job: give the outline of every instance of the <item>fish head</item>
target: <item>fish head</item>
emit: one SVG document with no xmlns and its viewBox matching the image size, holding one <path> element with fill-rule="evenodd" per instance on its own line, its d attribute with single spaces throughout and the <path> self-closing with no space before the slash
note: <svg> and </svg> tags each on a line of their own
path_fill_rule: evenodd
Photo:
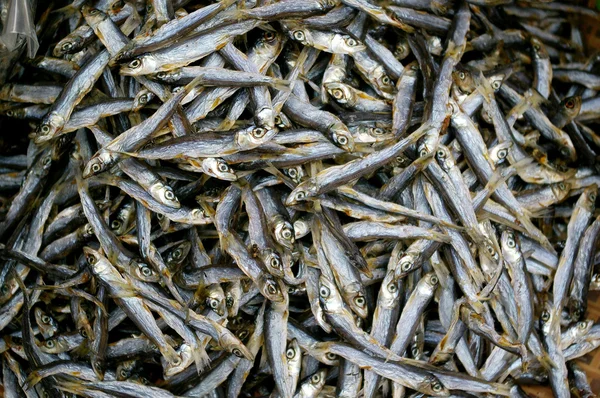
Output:
<svg viewBox="0 0 600 398">
<path fill-rule="evenodd" d="M 444 171 L 449 172 L 452 168 L 456 166 L 456 162 L 451 152 L 446 146 L 442 145 L 438 145 L 438 147 L 435 156 L 437 161 L 439 165 Z"/>
<path fill-rule="evenodd" d="M 351 308 L 353 312 L 357 314 L 360 318 L 365 319 L 368 315 L 368 309 L 366 297 L 364 288 L 361 284 L 357 283 L 352 283 L 347 285 L 342 288 L 342 293 L 344 300 Z"/>
<path fill-rule="evenodd" d="M 264 273 L 259 280 L 259 288 L 262 294 L 268 299 L 274 302 L 282 302 L 286 301 L 287 297 L 287 290 L 282 289 L 283 283 L 280 281 L 274 279 L 270 274 Z"/>
<path fill-rule="evenodd" d="M 544 45 L 543 44 L 537 37 L 533 36 L 532 38 L 531 36 L 530 43 L 532 48 L 533 56 L 538 59 L 549 59 L 549 55 Z"/>
<path fill-rule="evenodd" d="M 192 246 L 190 242 L 184 241 L 170 249 L 166 256 L 166 264 L 170 267 L 174 267 L 174 266 L 182 263 L 190 252 Z"/>
<path fill-rule="evenodd" d="M 347 127 L 344 125 L 335 125 L 330 127 L 332 142 L 346 151 L 350 152 L 354 151 L 355 145 L 355 141 Z"/>
<path fill-rule="evenodd" d="M 251 126 L 247 128 L 239 130 L 236 134 L 235 138 L 237 143 L 241 148 L 246 149 L 252 149 L 257 147 L 270 140 L 277 132 L 275 128 L 269 129 L 259 125 L 257 126 Z"/>
<path fill-rule="evenodd" d="M 291 180 L 297 184 L 298 184 L 302 181 L 305 176 L 306 175 L 302 166 L 298 165 L 299 166 L 294 166 L 289 168 L 285 168 L 282 170 L 283 174 L 290 178 Z"/>
<path fill-rule="evenodd" d="M 202 160 L 202 169 L 206 174 L 218 179 L 228 181 L 237 181 L 237 176 L 234 171 L 222 158 L 206 158 Z"/>
<path fill-rule="evenodd" d="M 275 251 L 271 249 L 267 249 L 262 251 L 261 255 L 261 259 L 266 267 L 268 272 L 278 277 L 283 277 L 284 275 L 283 265 L 283 261 L 280 255 Z"/>
<path fill-rule="evenodd" d="M 83 178 L 88 178 L 95 175 L 99 174 L 108 170 L 114 162 L 116 158 L 113 153 L 104 149 L 101 149 L 91 158 L 85 166 L 82 174 Z"/>
<path fill-rule="evenodd" d="M 128 360 L 120 362 L 117 366 L 116 371 L 116 377 L 118 381 L 122 381 L 126 380 L 131 377 L 138 364 L 138 360 L 134 359 L 132 360 Z"/>
<path fill-rule="evenodd" d="M 563 181 L 564 182 L 560 182 L 556 183 L 550 185 L 551 189 L 552 192 L 557 200 L 557 201 L 561 201 L 567 197 L 571 189 L 571 184 Z"/>
<path fill-rule="evenodd" d="M 136 76 L 148 74 L 155 72 L 157 68 L 157 64 L 151 54 L 146 54 L 134 58 L 126 64 L 121 66 L 120 71 L 121 75 L 132 76 Z"/>
<path fill-rule="evenodd" d="M 65 123 L 65 119 L 59 114 L 55 112 L 51 112 L 45 116 L 37 127 L 34 139 L 35 144 L 41 144 L 50 140 L 54 138 L 59 132 L 63 127 Z"/>
<path fill-rule="evenodd" d="M 133 261 L 131 265 L 132 276 L 139 280 L 150 283 L 155 283 L 159 281 L 161 276 L 146 264 L 139 262 Z"/>
<path fill-rule="evenodd" d="M 579 113 L 581 109 L 582 103 L 582 97 L 578 95 L 568 97 L 563 99 L 559 105 L 559 110 L 563 113 L 571 120 L 576 117 Z"/>
<path fill-rule="evenodd" d="M 228 330 L 223 328 L 219 336 L 218 342 L 221 347 L 227 351 L 240 358 L 244 358 L 253 361 L 254 359 L 253 355 L 237 337 L 232 333 Z"/>
<path fill-rule="evenodd" d="M 134 99 L 133 107 L 132 108 L 133 111 L 138 111 L 152 101 L 152 100 L 155 96 L 154 93 L 153 93 L 146 89 L 141 89 L 136 95 Z"/>
<path fill-rule="evenodd" d="M 355 103 L 356 99 L 354 94 L 349 85 L 341 83 L 331 82 L 333 83 L 327 83 L 324 85 L 329 95 L 335 99 L 338 103 L 345 105 L 351 105 Z"/>
<path fill-rule="evenodd" d="M 292 206 L 301 202 L 309 200 L 317 196 L 317 186 L 313 178 L 311 178 L 299 184 L 288 196 L 285 202 L 285 205 Z"/>
<path fill-rule="evenodd" d="M 289 221 L 280 220 L 276 222 L 274 229 L 274 235 L 277 242 L 290 250 L 293 249 L 293 244 L 295 241 L 295 235 L 294 231 L 293 226 Z"/>
<path fill-rule="evenodd" d="M 449 396 L 450 394 L 449 390 L 444 386 L 438 378 L 432 375 L 428 375 L 423 381 L 421 387 L 418 391 L 427 391 L 428 389 L 430 395 L 435 396 Z"/>
<path fill-rule="evenodd" d="M 324 308 L 327 312 L 337 312 L 342 311 L 344 306 L 342 298 L 340 293 L 337 289 L 335 283 L 321 273 L 319 280 L 319 298 Z"/>
<path fill-rule="evenodd" d="M 150 194 L 162 204 L 175 209 L 180 209 L 181 205 L 172 188 L 161 181 L 154 184 L 149 188 Z"/>
<path fill-rule="evenodd" d="M 351 54 L 366 50 L 366 46 L 353 37 L 349 35 L 335 34 L 332 39 L 330 45 L 331 45 L 331 49 L 334 53 Z"/>
<path fill-rule="evenodd" d="M 379 293 L 378 300 L 378 304 L 385 308 L 390 308 L 398 303 L 398 299 L 400 292 L 399 284 L 393 269 L 390 269 L 386 274 L 382 282 Z"/>
<path fill-rule="evenodd" d="M 92 7 L 88 5 L 84 5 L 81 9 L 81 12 L 87 23 L 92 27 L 98 26 L 101 22 L 109 18 L 107 14 L 98 9 Z"/>
</svg>

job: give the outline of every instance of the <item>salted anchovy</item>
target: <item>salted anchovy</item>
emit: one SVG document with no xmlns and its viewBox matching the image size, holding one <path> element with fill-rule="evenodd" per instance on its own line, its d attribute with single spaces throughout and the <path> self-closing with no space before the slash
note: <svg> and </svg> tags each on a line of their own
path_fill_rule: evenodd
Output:
<svg viewBox="0 0 600 398">
<path fill-rule="evenodd" d="M 0 349 L 3 393 L 8 397 L 267 397 L 274 398 L 448 396 L 525 396 L 528 383 L 548 385 L 556 397 L 595 396 L 578 359 L 600 346 L 600 326 L 588 313 L 590 291 L 600 290 L 600 221 L 596 209 L 599 176 L 600 135 L 594 131 L 600 116 L 600 58 L 586 45 L 586 21 L 600 18 L 595 10 L 567 2 L 490 0 L 283 0 L 279 1 L 115 0 L 58 0 L 35 11 L 33 2 L 0 0 L 0 150 Z"/>
</svg>

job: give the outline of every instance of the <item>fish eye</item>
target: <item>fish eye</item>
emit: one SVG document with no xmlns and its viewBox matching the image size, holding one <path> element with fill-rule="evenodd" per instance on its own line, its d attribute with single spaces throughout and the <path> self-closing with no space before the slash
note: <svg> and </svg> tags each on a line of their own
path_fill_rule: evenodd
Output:
<svg viewBox="0 0 600 398">
<path fill-rule="evenodd" d="M 503 149 L 497 152 L 499 153 L 497 155 L 499 159 L 504 159 L 507 155 L 507 150 Z"/>
<path fill-rule="evenodd" d="M 100 172 L 102 168 L 101 168 L 100 164 L 96 163 L 94 163 L 91 168 L 94 173 L 98 173 Z"/>
<path fill-rule="evenodd" d="M 5 112 L 6 116 L 11 117 L 15 114 L 14 113 L 12 110 L 8 110 Z"/>
<path fill-rule="evenodd" d="M 288 169 L 286 169 L 286 173 L 287 173 L 289 177 L 294 178 L 297 176 L 297 172 L 296 169 L 292 168 Z"/>
<path fill-rule="evenodd" d="M 242 352 L 237 348 L 234 348 L 232 351 L 233 354 L 238 357 L 243 358 L 244 356 Z"/>
<path fill-rule="evenodd" d="M 340 89 L 335 89 L 330 93 L 332 94 L 334 98 L 338 99 L 342 99 L 344 96 L 343 91 Z"/>
<path fill-rule="evenodd" d="M 40 126 L 40 130 L 42 134 L 46 134 L 50 133 L 50 126 L 46 124 L 44 124 Z"/>
<path fill-rule="evenodd" d="M 429 152 L 428 150 L 424 148 L 419 151 L 419 155 L 420 157 L 424 157 L 428 156 Z"/>
<path fill-rule="evenodd" d="M 282 124 L 282 121 L 280 116 L 278 115 L 277 114 L 274 118 L 274 122 L 277 126 L 278 125 Z"/>
<path fill-rule="evenodd" d="M 398 288 L 396 284 L 394 283 L 390 283 L 387 288 L 390 293 L 393 293 L 397 292 Z"/>
<path fill-rule="evenodd" d="M 146 94 L 139 96 L 139 103 L 144 104 L 146 104 L 148 101 L 148 96 Z"/>
<path fill-rule="evenodd" d="M 327 287 L 323 286 L 321 286 L 319 292 L 320 296 L 325 298 L 329 297 L 330 293 L 330 291 Z"/>
<path fill-rule="evenodd" d="M 84 338 L 88 338 L 88 335 L 85 329 L 81 329 L 80 331 L 80 335 Z"/>
<path fill-rule="evenodd" d="M 440 150 L 437 151 L 437 156 L 442 159 L 444 159 L 446 156 L 445 151 L 444 151 L 440 149 Z"/>
<path fill-rule="evenodd" d="M 112 8 L 115 9 L 122 8 L 124 5 L 123 1 L 120 0 L 113 3 Z"/>
<path fill-rule="evenodd" d="M 364 306 L 366 302 L 364 298 L 365 297 L 359 296 L 354 299 L 354 302 L 357 306 L 362 307 Z"/>
<path fill-rule="evenodd" d="M 289 240 L 291 239 L 293 235 L 290 229 L 286 228 L 282 230 L 282 237 L 287 240 Z"/>
<path fill-rule="evenodd" d="M 299 41 L 303 41 L 305 39 L 305 35 L 303 31 L 299 30 L 294 32 L 293 33 L 294 40 L 295 39 Z"/>
<path fill-rule="evenodd" d="M 543 311 L 541 315 L 541 320 L 545 322 L 549 320 L 550 319 L 550 315 L 548 311 Z"/>
<path fill-rule="evenodd" d="M 238 337 L 241 339 L 245 339 L 248 336 L 249 332 L 245 330 L 243 330 L 239 333 Z"/>
<path fill-rule="evenodd" d="M 95 258 L 96 257 L 91 255 L 87 257 L 87 260 L 88 264 L 93 265 L 97 262 L 97 259 Z"/>
<path fill-rule="evenodd" d="M 389 85 L 391 84 L 391 80 L 387 75 L 382 77 L 382 83 L 385 85 Z"/>
<path fill-rule="evenodd" d="M 465 73 L 461 71 L 460 73 L 459 71 L 458 77 L 462 80 L 464 80 L 466 77 Z"/>
<path fill-rule="evenodd" d="M 175 199 L 175 193 L 174 195 L 173 191 L 166 189 L 164 195 L 165 199 L 169 200 L 171 201 Z"/>
<path fill-rule="evenodd" d="M 496 80 L 492 82 L 492 87 L 494 90 L 498 90 L 499 89 L 501 85 L 500 81 Z"/>
<path fill-rule="evenodd" d="M 219 171 L 223 172 L 227 172 L 229 169 L 230 168 L 226 165 L 228 164 L 223 163 L 219 163 L 218 166 Z"/>
<path fill-rule="evenodd" d="M 50 164 L 51 160 L 52 160 L 51 156 L 47 156 L 49 157 L 45 157 L 42 162 L 44 164 L 42 165 L 46 165 Z"/>
<path fill-rule="evenodd" d="M 275 38 L 275 34 L 274 33 L 270 31 L 266 31 L 263 36 L 264 39 L 268 41 L 270 41 L 274 39 Z"/>
<path fill-rule="evenodd" d="M 280 261 L 275 257 L 273 257 L 270 262 L 271 267 L 275 268 L 279 268 L 280 266 Z"/>
<path fill-rule="evenodd" d="M 179 248 L 175 250 L 174 250 L 172 254 L 173 258 L 178 259 L 182 256 L 183 253 L 181 249 Z"/>
<path fill-rule="evenodd" d="M 0 287 L 0 291 L 3 295 L 4 294 L 8 293 L 9 289 L 9 287 L 5 284 L 4 284 Z"/>
<path fill-rule="evenodd" d="M 326 355 L 326 357 L 327 359 L 332 360 L 332 361 L 337 359 L 337 355 L 333 353 L 329 352 Z"/>
<path fill-rule="evenodd" d="M 50 324 L 51 320 L 51 318 L 49 316 L 45 315 L 44 314 L 41 318 L 42 323 L 46 324 Z"/>
<path fill-rule="evenodd" d="M 126 372 L 123 368 L 119 373 L 121 377 L 125 379 L 125 377 L 126 379 L 128 375 L 127 370 Z"/>
<path fill-rule="evenodd" d="M 159 79 L 163 79 L 167 77 L 167 73 L 165 72 L 159 72 L 157 75 L 157 76 Z"/>
<path fill-rule="evenodd" d="M 274 282 L 270 281 L 270 282 L 267 286 L 267 292 L 272 295 L 278 294 L 279 290 L 275 285 Z"/>
<path fill-rule="evenodd" d="M 565 184 L 562 182 L 558 184 L 558 188 L 561 190 L 565 190 L 566 188 Z"/>
<path fill-rule="evenodd" d="M 295 196 L 296 200 L 300 201 L 304 199 L 305 197 L 305 193 L 302 191 L 298 191 L 300 192 L 297 192 Z"/>
<path fill-rule="evenodd" d="M 117 229 L 121 228 L 122 224 L 120 220 L 113 220 L 111 223 L 111 227 L 113 230 L 117 230 Z"/>
<path fill-rule="evenodd" d="M 591 202 L 595 202 L 596 198 L 596 194 L 594 193 L 590 193 L 589 196 L 589 198 Z"/>
<path fill-rule="evenodd" d="M 141 66 L 141 61 L 139 59 L 135 59 L 131 61 L 128 66 L 133 69 L 135 69 Z"/>
<path fill-rule="evenodd" d="M 507 241 L 507 245 L 509 248 L 513 248 L 516 247 L 516 243 L 512 234 L 509 234 Z"/>
<path fill-rule="evenodd" d="M 376 128 L 372 130 L 375 135 L 380 135 L 384 134 L 384 130 L 381 128 Z"/>
<path fill-rule="evenodd" d="M 295 350 L 292 348 L 288 348 L 286 352 L 286 356 L 289 360 L 290 359 L 294 358 L 295 354 Z"/>
<path fill-rule="evenodd" d="M 569 156 L 569 149 L 565 147 L 562 147 L 560 150 L 561 155 L 565 156 Z"/>
<path fill-rule="evenodd" d="M 401 269 L 403 272 L 407 272 L 411 270 L 413 266 L 413 263 L 410 261 L 405 261 L 400 264 Z"/>
<path fill-rule="evenodd" d="M 90 15 L 97 15 L 101 12 L 99 10 L 94 8 L 95 9 L 91 9 L 89 12 Z"/>
<path fill-rule="evenodd" d="M 209 305 L 212 309 L 216 309 L 218 306 L 218 301 L 216 299 L 212 298 L 209 301 Z"/>
<path fill-rule="evenodd" d="M 151 276 L 153 272 L 150 268 L 146 266 L 142 266 L 141 269 L 142 276 L 143 275 L 147 277 Z"/>
<path fill-rule="evenodd" d="M 358 42 L 354 39 L 350 37 L 349 37 L 345 39 L 346 44 L 351 47 L 357 46 L 358 44 Z"/>
<path fill-rule="evenodd" d="M 318 374 L 313 374 L 311 377 L 311 382 L 314 384 L 318 384 L 320 382 L 321 378 L 319 374 L 317 373 Z"/>
<path fill-rule="evenodd" d="M 587 325 L 587 322 L 583 321 L 584 322 L 578 322 L 577 326 L 578 328 L 583 330 L 586 329 Z M 576 313 L 579 314 L 582 312 L 578 309 L 577 311 L 576 309 Z"/>
<path fill-rule="evenodd" d="M 432 285 L 436 285 L 439 281 L 438 277 L 436 275 L 432 275 L 430 278 L 430 281 Z"/>
<path fill-rule="evenodd" d="M 261 138 L 265 135 L 266 131 L 264 128 L 258 127 L 252 130 L 252 135 L 256 138 Z"/>
<path fill-rule="evenodd" d="M 73 45 L 71 42 L 65 42 L 61 47 L 62 51 L 64 52 L 68 52 L 72 49 Z"/>
<path fill-rule="evenodd" d="M 346 145 L 348 143 L 348 139 L 344 136 L 339 136 L 338 135 L 337 140 L 340 145 Z"/>
<path fill-rule="evenodd" d="M 569 109 L 573 109 L 575 105 L 573 100 L 571 99 L 570 99 L 566 101 L 565 106 L 565 107 Z"/>
<path fill-rule="evenodd" d="M 53 340 L 49 340 L 45 342 L 45 346 L 48 348 L 54 348 L 55 344 Z"/>
<path fill-rule="evenodd" d="M 434 392 L 438 392 L 442 391 L 443 387 L 440 382 L 436 381 L 433 381 L 431 387 L 432 385 L 432 389 Z"/>
</svg>

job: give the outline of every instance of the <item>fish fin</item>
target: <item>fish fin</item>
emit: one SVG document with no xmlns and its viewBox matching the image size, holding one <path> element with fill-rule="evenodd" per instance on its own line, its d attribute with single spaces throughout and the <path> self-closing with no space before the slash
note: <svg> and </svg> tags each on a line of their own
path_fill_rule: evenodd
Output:
<svg viewBox="0 0 600 398">
<path fill-rule="evenodd" d="M 29 376 L 28 376 L 23 385 L 22 388 L 26 391 L 31 389 L 42 380 L 42 378 L 37 370 L 33 370 L 35 371 L 30 372 Z"/>
<path fill-rule="evenodd" d="M 272 87 L 279 91 L 291 92 L 291 81 L 283 79 L 277 79 L 273 78 L 273 80 Z"/>
</svg>

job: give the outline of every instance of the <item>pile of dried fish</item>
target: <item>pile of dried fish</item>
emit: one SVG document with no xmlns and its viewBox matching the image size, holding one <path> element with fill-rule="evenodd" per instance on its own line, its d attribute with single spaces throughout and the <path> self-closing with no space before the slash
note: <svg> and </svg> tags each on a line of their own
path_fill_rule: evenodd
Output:
<svg viewBox="0 0 600 398">
<path fill-rule="evenodd" d="M 0 189 L 2 196 L 0 231 L 0 349 L 4 397 L 232 397 L 525 396 L 522 384 L 550 384 L 556 397 L 595 397 L 575 360 L 600 346 L 600 327 L 586 317 L 588 291 L 600 288 L 598 241 L 600 222 L 594 210 L 600 176 L 595 164 L 600 144 L 595 128 L 600 117 L 600 56 L 586 56 L 579 18 L 598 18 L 594 11 L 567 3 L 527 0 L 281 0 L 224 0 L 215 3 L 184 0 L 98 0 L 92 3 L 76 0 L 71 4 L 39 2 L 35 22 L 40 49 L 32 60 L 24 55 L 25 41 L 2 57 Z"/>
</svg>

